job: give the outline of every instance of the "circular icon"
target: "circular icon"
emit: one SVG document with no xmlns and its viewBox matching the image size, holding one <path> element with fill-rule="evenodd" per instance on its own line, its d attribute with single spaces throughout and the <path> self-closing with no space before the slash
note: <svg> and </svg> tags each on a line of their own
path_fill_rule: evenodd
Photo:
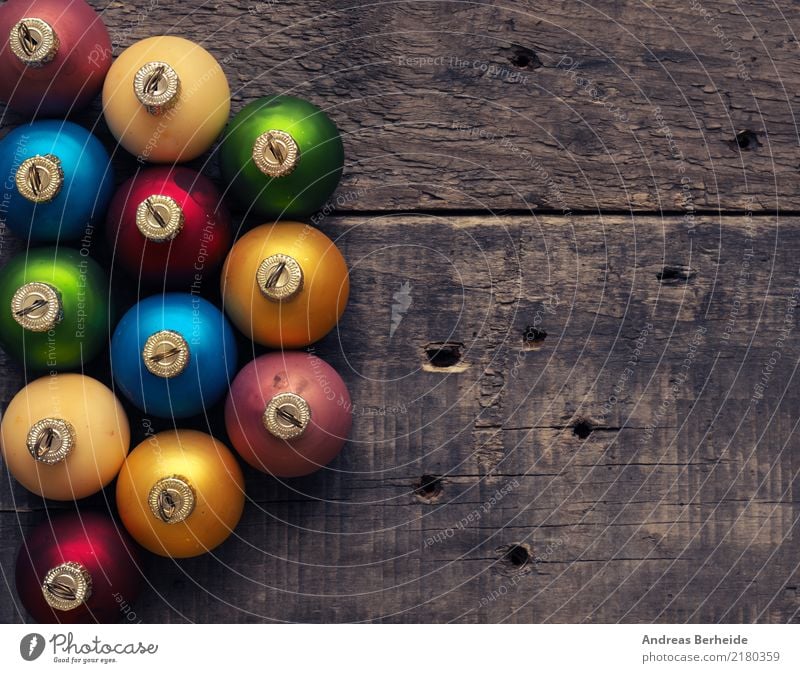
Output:
<svg viewBox="0 0 800 673">
<path fill-rule="evenodd" d="M 20 654 L 23 659 L 27 661 L 32 661 L 37 659 L 43 653 L 45 646 L 45 639 L 41 634 L 35 633 L 26 634 L 21 640 L 20 645 Z"/>
</svg>

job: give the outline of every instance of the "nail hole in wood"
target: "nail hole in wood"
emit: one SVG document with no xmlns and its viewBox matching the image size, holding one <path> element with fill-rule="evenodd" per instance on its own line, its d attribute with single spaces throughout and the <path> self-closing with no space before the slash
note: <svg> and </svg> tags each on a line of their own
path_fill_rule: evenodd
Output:
<svg viewBox="0 0 800 673">
<path fill-rule="evenodd" d="M 696 271 L 685 265 L 665 265 L 660 272 L 656 272 L 656 277 L 662 284 L 671 285 L 685 283 L 692 279 L 696 276 Z"/>
<path fill-rule="evenodd" d="M 508 574 L 516 574 L 527 573 L 533 565 L 533 557 L 531 548 L 528 544 L 522 543 L 513 543 L 511 544 L 499 547 L 496 551 L 501 561 L 501 572 Z"/>
<path fill-rule="evenodd" d="M 426 356 L 429 364 L 436 368 L 451 368 L 458 364 L 461 360 L 464 344 L 457 342 L 442 342 L 428 344 L 425 348 Z"/>
<path fill-rule="evenodd" d="M 546 331 L 537 328 L 531 325 L 527 325 L 522 334 L 523 346 L 526 350 L 531 350 L 539 348 L 542 342 L 546 339 L 547 335 Z"/>
<path fill-rule="evenodd" d="M 592 424 L 588 420 L 584 419 L 579 419 L 574 423 L 573 428 L 573 434 L 581 439 L 586 439 L 592 432 L 594 428 Z"/>
<path fill-rule="evenodd" d="M 519 45 L 512 45 L 511 52 L 508 58 L 511 64 L 520 69 L 534 70 L 539 68 L 543 65 L 537 54 L 532 49 Z"/>
<path fill-rule="evenodd" d="M 418 499 L 426 503 L 432 503 L 438 501 L 442 493 L 443 487 L 443 481 L 441 476 L 437 475 L 423 474 L 415 485 L 414 492 Z"/>
<path fill-rule="evenodd" d="M 735 143 L 738 148 L 744 150 L 748 150 L 755 149 L 761 145 L 761 144 L 756 133 L 750 130 L 742 130 L 737 133 L 735 137 Z"/>
</svg>

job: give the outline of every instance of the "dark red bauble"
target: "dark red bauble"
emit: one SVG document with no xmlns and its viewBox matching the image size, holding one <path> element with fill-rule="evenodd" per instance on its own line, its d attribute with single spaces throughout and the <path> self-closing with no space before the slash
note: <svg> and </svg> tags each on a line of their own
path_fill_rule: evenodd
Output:
<svg viewBox="0 0 800 673">
<path fill-rule="evenodd" d="M 0 38 L 2 45 L 0 52 L 0 97 L 12 109 L 27 115 L 50 116 L 61 116 L 85 107 L 99 94 L 112 60 L 112 47 L 109 34 L 99 15 L 83 0 L 10 0 L 0 8 Z M 21 19 L 36 19 L 45 23 L 33 22 L 25 23 L 26 35 L 31 36 L 33 41 L 24 42 L 32 53 L 23 56 L 30 59 L 31 65 L 15 54 L 16 45 L 23 43 L 11 39 L 12 28 L 19 35 Z M 43 28 L 48 35 L 44 37 L 39 31 Z"/>
<path fill-rule="evenodd" d="M 295 477 L 307 475 L 325 466 L 338 455 L 348 437 L 352 422 L 352 408 L 350 396 L 344 382 L 332 367 L 314 355 L 298 351 L 286 351 L 263 355 L 245 366 L 232 383 L 225 409 L 226 428 L 234 448 L 253 467 L 277 477 Z"/>
<path fill-rule="evenodd" d="M 200 290 L 204 278 L 215 272 L 222 263 L 231 243 L 230 215 L 213 183 L 196 171 L 183 167 L 155 167 L 142 170 L 118 189 L 109 207 L 106 230 L 109 243 L 114 250 L 114 263 L 119 264 L 138 281 L 188 292 Z"/>
<path fill-rule="evenodd" d="M 141 581 L 138 558 L 135 548 L 120 524 L 115 523 L 108 515 L 94 512 L 76 512 L 56 516 L 41 523 L 28 537 L 19 551 L 16 567 L 16 587 L 23 604 L 32 617 L 39 623 L 115 623 L 132 614 L 130 606 L 138 594 Z M 76 593 L 79 599 L 84 593 L 88 596 L 75 607 L 68 609 L 56 609 L 50 603 L 65 600 L 75 602 Z M 45 598 L 43 586 L 49 580 L 50 602 Z M 88 593 L 82 584 L 88 575 Z"/>
</svg>

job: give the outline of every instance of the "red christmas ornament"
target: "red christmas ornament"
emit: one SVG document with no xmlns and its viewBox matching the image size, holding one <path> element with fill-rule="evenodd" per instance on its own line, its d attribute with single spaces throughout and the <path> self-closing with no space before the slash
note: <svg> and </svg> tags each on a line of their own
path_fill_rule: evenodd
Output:
<svg viewBox="0 0 800 673">
<path fill-rule="evenodd" d="M 345 384 L 333 368 L 315 355 L 297 351 L 267 354 L 256 359 L 243 368 L 232 384 L 225 410 L 226 427 L 232 443 L 243 459 L 255 468 L 278 477 L 295 477 L 307 475 L 323 467 L 338 455 L 347 439 L 352 423 L 351 400 Z"/>
<path fill-rule="evenodd" d="M 33 618 L 39 623 L 55 623 L 116 622 L 131 614 L 130 605 L 138 594 L 141 577 L 136 553 L 121 525 L 114 522 L 109 516 L 94 512 L 76 512 L 58 516 L 41 523 L 24 542 L 19 552 L 16 567 L 16 580 L 17 590 L 23 604 Z"/>
<path fill-rule="evenodd" d="M 112 47 L 109 34 L 99 15 L 83 0 L 10 0 L 0 8 L 0 37 L 3 41 L 0 51 L 0 96 L 10 108 L 27 115 L 60 116 L 85 107 L 99 94 L 112 59 Z"/>
<path fill-rule="evenodd" d="M 157 167 L 143 170 L 120 187 L 113 198 L 108 212 L 106 229 L 109 243 L 115 250 L 114 262 L 120 264 L 136 279 L 185 291 L 199 290 L 204 276 L 215 271 L 221 264 L 231 244 L 230 216 L 217 189 L 212 182 L 194 170 L 182 167 Z"/>
</svg>

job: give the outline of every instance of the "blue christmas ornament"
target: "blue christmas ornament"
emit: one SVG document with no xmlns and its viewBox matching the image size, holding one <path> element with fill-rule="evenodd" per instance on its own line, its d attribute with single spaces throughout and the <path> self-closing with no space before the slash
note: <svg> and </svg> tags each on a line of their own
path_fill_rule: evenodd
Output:
<svg viewBox="0 0 800 673">
<path fill-rule="evenodd" d="M 199 414 L 222 398 L 235 371 L 237 355 L 233 331 L 221 311 L 207 301 L 195 295 L 179 293 L 169 293 L 144 299 L 129 310 L 118 324 L 112 339 L 111 352 L 112 376 L 122 392 L 133 404 L 146 413 L 162 417 L 182 418 Z"/>
<path fill-rule="evenodd" d="M 30 123 L 14 129 L 0 143 L 0 179 L 3 185 L 0 201 L 0 221 L 17 235 L 33 243 L 75 240 L 92 231 L 86 228 L 93 226 L 103 218 L 113 193 L 114 177 L 108 154 L 99 140 L 81 126 L 70 122 L 50 120 Z"/>
</svg>

